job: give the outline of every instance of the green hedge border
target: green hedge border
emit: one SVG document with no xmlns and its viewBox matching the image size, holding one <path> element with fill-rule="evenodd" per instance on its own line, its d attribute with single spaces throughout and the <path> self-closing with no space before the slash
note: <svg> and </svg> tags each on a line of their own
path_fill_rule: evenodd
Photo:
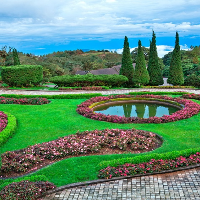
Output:
<svg viewBox="0 0 200 200">
<path fill-rule="evenodd" d="M 103 161 L 99 163 L 97 167 L 99 171 L 100 170 L 103 169 L 109 166 L 112 167 L 116 167 L 120 165 L 122 165 L 126 163 L 137 164 L 141 163 L 148 162 L 152 159 L 158 160 L 161 159 L 166 160 L 170 159 L 174 159 L 180 156 L 184 156 L 187 157 L 198 152 L 200 152 L 200 148 L 193 148 L 191 149 L 187 149 L 180 151 L 175 151 L 164 153 L 155 153 L 148 155 L 141 155 L 129 158 L 113 159 L 115 160 L 107 161 Z"/>
<path fill-rule="evenodd" d="M 55 99 L 85 99 L 94 97 L 99 96 L 104 96 L 100 93 L 88 93 L 84 94 L 85 93 L 81 94 L 67 94 L 51 95 L 26 95 L 10 94 L 1 94 L 0 96 L 6 97 L 9 98 L 37 98 L 41 97 L 39 98 Z"/>
<path fill-rule="evenodd" d="M 7 142 L 9 138 L 13 135 L 17 127 L 17 121 L 15 116 L 9 113 L 5 112 L 3 112 L 7 115 L 8 119 L 8 122 L 6 128 L 2 131 L 0 133 L 0 147 L 5 143 Z"/>
</svg>

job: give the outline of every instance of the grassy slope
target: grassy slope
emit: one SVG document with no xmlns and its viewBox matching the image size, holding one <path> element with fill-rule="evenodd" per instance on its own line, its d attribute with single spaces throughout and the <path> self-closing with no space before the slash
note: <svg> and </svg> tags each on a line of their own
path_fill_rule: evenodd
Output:
<svg viewBox="0 0 200 200">
<path fill-rule="evenodd" d="M 24 148 L 28 146 L 56 139 L 60 137 L 75 133 L 79 131 L 110 128 L 135 128 L 154 132 L 159 134 L 164 138 L 164 142 L 163 146 L 153 151 L 158 153 L 195 147 L 199 147 L 200 141 L 200 132 L 199 130 L 200 114 L 192 117 L 192 118 L 171 123 L 159 124 L 117 124 L 92 120 L 84 117 L 76 113 L 76 106 L 85 100 L 83 99 L 76 99 L 70 100 L 54 100 L 49 104 L 40 106 L 18 105 L 0 105 L 0 110 L 9 112 L 16 116 L 18 124 L 17 130 L 15 134 L 0 150 L 1 153 L 8 151 Z M 83 181 L 97 179 L 97 172 L 96 167 L 98 163 L 104 160 L 107 160 L 129 156 L 135 156 L 135 154 L 123 154 L 119 155 L 86 156 L 63 160 L 45 168 L 33 174 L 43 174 L 47 176 L 51 182 L 55 183 L 58 186 L 64 185 L 70 183 Z M 200 101 L 195 101 L 199 103 Z"/>
</svg>

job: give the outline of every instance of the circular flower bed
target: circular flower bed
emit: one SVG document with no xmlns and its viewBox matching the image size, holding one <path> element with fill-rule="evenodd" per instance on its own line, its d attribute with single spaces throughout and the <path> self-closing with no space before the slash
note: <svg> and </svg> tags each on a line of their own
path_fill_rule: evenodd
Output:
<svg viewBox="0 0 200 200">
<path fill-rule="evenodd" d="M 111 95 L 113 96 L 108 96 L 104 97 L 100 96 L 91 98 L 92 99 L 87 100 L 79 105 L 78 104 L 77 112 L 85 117 L 90 118 L 95 120 L 111 122 L 116 123 L 163 123 L 176 121 L 189 118 L 196 114 L 198 114 L 200 110 L 200 105 L 190 100 L 183 99 L 179 98 L 174 98 L 166 96 L 152 95 L 137 95 L 136 97 L 131 95 L 114 95 L 116 96 Z M 140 118 L 136 117 L 128 117 L 128 118 L 115 115 L 105 115 L 101 113 L 95 113 L 93 110 L 93 106 L 99 104 L 115 100 L 117 101 L 128 100 L 134 100 L 132 99 L 150 100 L 171 101 L 172 104 L 176 103 L 178 105 L 184 105 L 184 108 L 176 112 L 171 115 L 165 115 L 161 117 Z"/>
<path fill-rule="evenodd" d="M 2 161 L 0 172 L 1 177 L 11 177 L 19 175 L 19 174 L 36 170 L 42 166 L 46 165 L 53 162 L 60 160 L 64 158 L 75 156 L 79 156 L 85 154 L 89 155 L 98 154 L 104 154 L 123 153 L 124 151 L 133 153 L 137 153 L 149 151 L 159 147 L 162 143 L 162 139 L 155 134 L 151 132 L 140 130 L 130 129 L 132 130 L 114 129 L 106 129 L 104 130 L 99 130 L 79 132 L 74 135 L 67 136 L 56 140 L 40 144 L 37 144 L 21 150 L 6 152 L 1 155 Z"/>
</svg>

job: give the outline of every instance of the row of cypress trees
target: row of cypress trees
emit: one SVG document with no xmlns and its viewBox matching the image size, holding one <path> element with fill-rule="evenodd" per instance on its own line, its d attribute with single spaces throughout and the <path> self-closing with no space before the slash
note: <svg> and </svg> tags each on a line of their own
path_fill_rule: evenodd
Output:
<svg viewBox="0 0 200 200">
<path fill-rule="evenodd" d="M 140 39 L 138 42 L 138 53 L 136 61 L 135 70 L 133 67 L 128 40 L 127 36 L 125 36 L 123 52 L 122 57 L 122 64 L 120 70 L 120 75 L 123 75 L 127 77 L 129 81 L 127 85 L 127 86 L 138 85 L 145 85 L 147 84 L 155 86 L 163 84 L 163 80 L 162 73 L 161 69 L 159 65 L 158 58 L 156 43 L 156 36 L 153 30 L 152 39 L 150 42 L 150 51 L 149 56 L 148 69 L 146 66 L 145 57 L 142 49 L 142 45 Z M 182 85 L 184 82 L 183 73 L 181 63 L 181 59 L 179 41 L 179 36 L 177 31 L 176 33 L 176 38 L 175 47 L 172 56 L 172 60 L 170 66 L 168 82 L 174 85 Z"/>
</svg>

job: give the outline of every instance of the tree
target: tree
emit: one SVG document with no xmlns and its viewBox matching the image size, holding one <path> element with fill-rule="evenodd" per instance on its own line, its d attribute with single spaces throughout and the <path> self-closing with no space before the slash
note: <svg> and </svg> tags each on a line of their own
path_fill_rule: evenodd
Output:
<svg viewBox="0 0 200 200">
<path fill-rule="evenodd" d="M 152 37 L 152 41 L 150 41 L 150 52 L 149 56 L 148 71 L 150 79 L 149 81 L 150 85 L 155 85 L 153 86 L 162 85 L 164 83 L 162 75 L 160 65 L 159 67 L 159 62 L 158 57 L 156 45 L 156 37 L 154 31 L 153 32 Z"/>
<path fill-rule="evenodd" d="M 179 41 L 179 36 L 178 32 L 176 32 L 176 36 L 175 47 L 172 54 L 172 58 L 170 64 L 169 72 L 169 76 L 167 82 L 174 85 L 183 85 L 184 81 L 183 70 L 181 64 L 181 57 Z"/>
<path fill-rule="evenodd" d="M 150 83 L 149 82 L 149 75 L 147 70 L 146 67 L 145 57 L 142 49 L 141 42 L 139 39 L 138 46 L 138 57 L 137 55 L 135 70 L 133 80 L 134 83 L 140 85 L 138 86 L 143 85 Z"/>
<path fill-rule="evenodd" d="M 128 78 L 129 82 L 128 81 L 128 86 L 131 86 L 132 85 L 132 81 L 134 72 L 134 69 L 132 64 L 132 60 L 130 52 L 128 40 L 127 36 L 125 36 L 124 43 L 124 45 L 122 57 L 122 64 L 120 69 L 120 73 L 118 74 L 126 76 Z"/>
<path fill-rule="evenodd" d="M 19 59 L 17 50 L 14 48 L 13 51 L 13 55 L 14 65 L 20 65 L 20 60 Z"/>
</svg>

